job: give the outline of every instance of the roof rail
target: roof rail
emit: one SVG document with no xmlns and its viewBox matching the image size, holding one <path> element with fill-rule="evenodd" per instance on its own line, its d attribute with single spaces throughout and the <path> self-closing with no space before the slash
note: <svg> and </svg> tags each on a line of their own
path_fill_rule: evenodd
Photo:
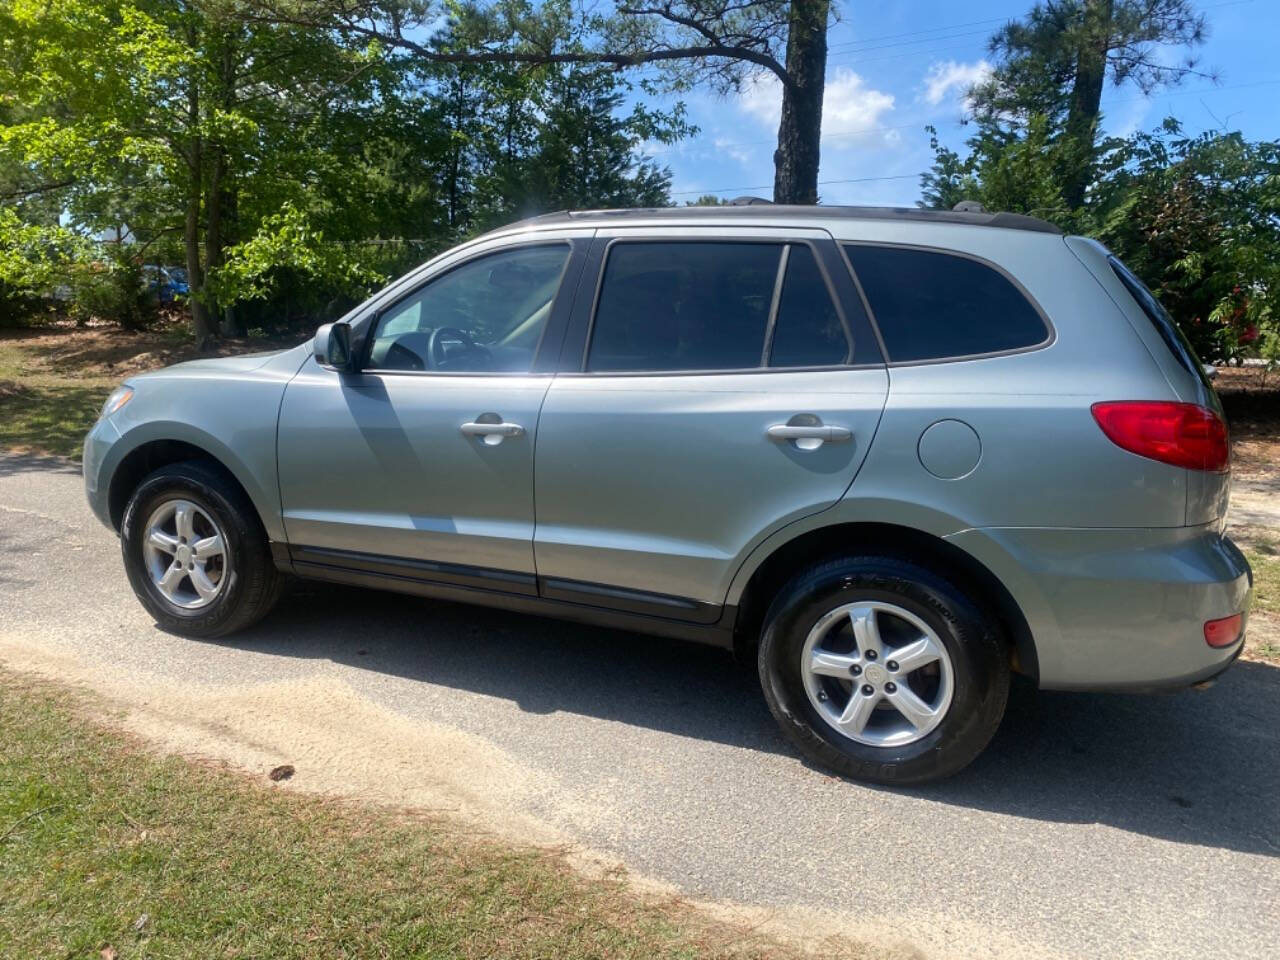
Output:
<svg viewBox="0 0 1280 960">
<path fill-rule="evenodd" d="M 909 207 L 836 206 L 814 205 L 780 205 L 765 201 L 714 206 L 702 206 L 564 211 L 534 217 L 502 229 L 519 226 L 563 224 L 590 221 L 740 218 L 757 218 L 796 221 L 830 219 L 848 219 L 921 222 L 991 227 L 1062 235 L 1063 231 L 1050 222 L 1027 215 L 971 209 L 957 210 L 938 210 Z"/>
</svg>

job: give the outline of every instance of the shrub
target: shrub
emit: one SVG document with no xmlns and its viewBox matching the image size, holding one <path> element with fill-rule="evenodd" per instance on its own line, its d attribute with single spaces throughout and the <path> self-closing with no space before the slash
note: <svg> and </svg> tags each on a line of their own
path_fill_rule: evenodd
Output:
<svg viewBox="0 0 1280 960">
<path fill-rule="evenodd" d="M 156 304 L 144 282 L 142 265 L 124 251 L 111 250 L 106 260 L 82 265 L 73 272 L 71 315 L 78 323 L 85 324 L 90 318 L 115 323 L 127 330 L 144 329 L 156 316 Z"/>
</svg>

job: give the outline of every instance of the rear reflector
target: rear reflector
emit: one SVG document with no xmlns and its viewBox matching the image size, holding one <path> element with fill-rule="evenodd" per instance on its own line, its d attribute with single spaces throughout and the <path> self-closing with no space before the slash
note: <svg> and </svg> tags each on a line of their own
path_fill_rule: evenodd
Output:
<svg viewBox="0 0 1280 960">
<path fill-rule="evenodd" d="M 1243 614 L 1239 613 L 1229 617 L 1209 621 L 1204 624 L 1204 635 L 1206 643 L 1212 647 L 1219 648 L 1231 646 L 1240 638 L 1243 620 Z"/>
<path fill-rule="evenodd" d="M 1108 438 L 1123 449 L 1141 456 L 1188 469 L 1221 472 L 1229 468 L 1229 445 L 1226 425 L 1214 411 L 1195 404 L 1170 402 L 1138 401 L 1096 402 L 1091 408 L 1094 418 Z"/>
</svg>

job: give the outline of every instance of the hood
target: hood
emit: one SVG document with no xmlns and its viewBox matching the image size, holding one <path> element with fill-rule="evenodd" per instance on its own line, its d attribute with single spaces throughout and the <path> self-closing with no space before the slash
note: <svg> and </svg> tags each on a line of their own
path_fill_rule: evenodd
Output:
<svg viewBox="0 0 1280 960">
<path fill-rule="evenodd" d="M 311 351 L 312 344 L 309 340 L 297 346 L 279 350 L 258 352 L 224 357 L 205 358 L 183 362 L 156 370 L 128 377 L 129 382 L 156 377 L 191 374 L 232 375 L 246 373 L 277 365 L 291 373 L 295 372 Z"/>
</svg>

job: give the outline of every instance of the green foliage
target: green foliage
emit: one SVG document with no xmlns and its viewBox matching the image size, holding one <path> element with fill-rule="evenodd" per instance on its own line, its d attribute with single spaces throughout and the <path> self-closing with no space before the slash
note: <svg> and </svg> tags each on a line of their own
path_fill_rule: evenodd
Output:
<svg viewBox="0 0 1280 960">
<path fill-rule="evenodd" d="M 1153 289 L 1205 360 L 1230 360 L 1274 348 L 1280 319 L 1280 141 L 1248 142 L 1238 133 L 1213 132 L 1190 138 L 1172 118 L 1155 131 L 1101 142 L 1096 135 L 1096 103 L 1082 105 L 1081 79 L 1089 49 L 1105 51 L 1104 72 L 1113 84 L 1132 83 L 1145 92 L 1178 81 L 1196 69 L 1194 61 L 1157 56 L 1158 46 L 1192 48 L 1203 39 L 1205 23 L 1186 0 L 1119 0 L 1105 5 L 1093 0 L 1054 0 L 1036 5 L 1026 17 L 1002 27 L 990 44 L 999 61 L 992 76 L 970 92 L 976 128 L 963 155 L 941 144 L 931 128 L 934 164 L 922 179 L 924 205 L 949 208 L 962 199 L 981 201 L 988 209 L 1026 213 L 1049 219 L 1069 232 L 1097 235 Z"/>
<path fill-rule="evenodd" d="M 1174 316 L 1203 357 L 1232 361 L 1273 343 L 1280 328 L 1280 141 L 1248 142 L 1239 133 L 1187 136 L 1171 118 L 1159 130 L 1112 142 L 1090 201 L 1097 235 L 1140 274 Z"/>
<path fill-rule="evenodd" d="M 0 327 L 18 325 L 30 320 L 42 311 L 45 299 L 53 293 L 54 289 L 87 254 L 88 246 L 81 238 L 63 227 L 24 222 L 13 207 L 0 207 Z"/>
<path fill-rule="evenodd" d="M 387 279 L 348 254 L 342 245 L 325 242 L 323 231 L 314 229 L 304 214 L 291 203 L 286 203 L 280 212 L 266 218 L 256 233 L 248 240 L 229 249 L 226 261 L 209 276 L 208 292 L 224 303 L 268 299 L 272 293 L 280 275 L 288 273 L 318 288 L 352 296 L 363 296 Z"/>
<path fill-rule="evenodd" d="M 934 129 L 928 127 L 935 156 L 934 167 L 922 177 L 923 204 L 931 208 L 950 209 L 963 200 L 977 200 L 989 209 L 1028 214 L 1051 220 L 1069 228 L 1078 219 L 1063 197 L 1062 156 L 1068 145 L 1055 141 L 1048 118 L 1036 116 L 1029 119 L 1024 131 L 1016 134 L 990 124 L 969 141 L 969 151 L 964 157 L 941 144 Z"/>
<path fill-rule="evenodd" d="M 0 189 L 34 190 L 17 210 L 18 225 L 51 231 L 62 219 L 68 236 L 125 234 L 154 262 L 186 261 L 197 336 L 250 321 L 273 327 L 280 316 L 338 309 L 379 281 L 484 228 L 522 216 L 569 206 L 630 206 L 668 203 L 669 173 L 641 156 L 645 142 L 671 142 L 692 132 L 681 111 L 623 110 L 628 85 L 618 71 L 598 65 L 424 64 L 361 34 L 259 19 L 240 0 L 0 0 L 0 160 Z M 566 2 L 511 2 L 493 8 L 509 20 L 514 44 L 580 21 Z M 464 10 L 441 29 L 438 5 L 416 4 L 433 12 L 431 30 L 442 47 L 468 42 Z M 100 310 L 112 270 L 82 276 L 84 291 Z M 0 223 L 0 245 L 16 228 Z"/>
<path fill-rule="evenodd" d="M 141 330 L 155 318 L 156 304 L 145 283 L 142 265 L 130 249 L 114 244 L 108 246 L 103 260 L 77 264 L 70 274 L 72 296 L 70 314 L 79 323 L 83 324 L 92 319 L 112 322 L 127 330 Z"/>
</svg>

